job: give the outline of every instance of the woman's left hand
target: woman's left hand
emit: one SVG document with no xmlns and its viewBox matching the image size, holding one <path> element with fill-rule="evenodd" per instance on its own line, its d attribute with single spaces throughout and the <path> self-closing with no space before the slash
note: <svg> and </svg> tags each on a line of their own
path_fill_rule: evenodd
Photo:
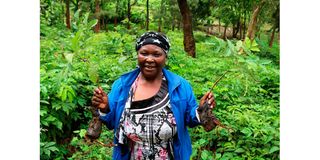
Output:
<svg viewBox="0 0 320 160">
<path fill-rule="evenodd" d="M 216 104 L 213 93 L 209 92 L 207 92 L 200 100 L 200 106 L 204 106 L 203 105 L 206 101 L 207 100 L 211 110 L 212 109 L 216 106 Z"/>
</svg>

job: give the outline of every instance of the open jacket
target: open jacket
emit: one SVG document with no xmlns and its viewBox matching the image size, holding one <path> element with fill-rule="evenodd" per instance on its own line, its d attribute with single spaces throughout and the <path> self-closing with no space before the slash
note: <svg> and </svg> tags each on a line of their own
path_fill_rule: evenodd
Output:
<svg viewBox="0 0 320 160">
<path fill-rule="evenodd" d="M 176 121 L 177 131 L 178 138 L 173 139 L 173 148 L 174 156 L 175 160 L 189 160 L 192 152 L 191 140 L 186 126 L 194 127 L 200 124 L 196 116 L 197 103 L 191 87 L 189 83 L 183 78 L 165 69 L 162 69 L 163 73 L 166 78 L 168 82 L 168 88 L 170 100 L 171 108 Z M 123 75 L 117 80 L 113 83 L 111 91 L 108 95 L 109 106 L 111 111 L 104 116 L 100 115 L 100 118 L 102 121 L 106 125 L 109 130 L 114 129 L 115 134 L 119 124 L 119 123 L 128 95 L 131 86 L 140 72 L 139 68 Z M 116 138 L 114 137 L 113 160 L 125 160 L 129 159 L 130 155 L 128 146 L 123 145 L 119 144 Z"/>
</svg>

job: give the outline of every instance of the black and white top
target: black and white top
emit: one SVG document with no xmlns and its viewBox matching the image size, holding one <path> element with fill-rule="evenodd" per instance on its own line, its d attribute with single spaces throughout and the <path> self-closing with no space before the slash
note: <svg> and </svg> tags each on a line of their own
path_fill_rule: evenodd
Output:
<svg viewBox="0 0 320 160">
<path fill-rule="evenodd" d="M 116 136 L 118 139 L 120 144 L 128 144 L 130 148 L 131 152 L 130 159 L 139 160 L 153 159 L 156 160 L 170 160 L 174 159 L 173 154 L 173 137 L 176 135 L 177 131 L 175 119 L 171 110 L 170 101 L 168 91 L 168 87 L 166 79 L 163 77 L 162 83 L 160 88 L 157 94 L 150 98 L 144 100 L 136 101 L 132 101 L 135 90 L 139 77 L 132 86 L 129 95 L 129 97 L 126 103 L 124 111 L 120 120 L 120 124 Z"/>
</svg>

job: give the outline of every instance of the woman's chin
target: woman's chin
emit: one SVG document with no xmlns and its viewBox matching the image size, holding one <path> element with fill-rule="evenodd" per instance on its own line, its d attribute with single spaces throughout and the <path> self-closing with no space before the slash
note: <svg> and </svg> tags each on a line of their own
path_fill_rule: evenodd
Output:
<svg viewBox="0 0 320 160">
<path fill-rule="evenodd" d="M 158 73 L 156 68 L 143 68 L 142 73 L 143 76 L 147 79 L 155 79 L 158 75 Z"/>
</svg>

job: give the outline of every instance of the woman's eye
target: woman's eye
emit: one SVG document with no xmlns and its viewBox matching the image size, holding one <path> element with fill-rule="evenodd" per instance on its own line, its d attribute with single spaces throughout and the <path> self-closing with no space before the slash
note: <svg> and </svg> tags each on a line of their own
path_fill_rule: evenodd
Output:
<svg viewBox="0 0 320 160">
<path fill-rule="evenodd" d="M 147 54 L 143 52 L 139 54 L 143 55 L 141 56 L 147 56 Z"/>
<path fill-rule="evenodd" d="M 154 54 L 154 57 L 160 57 L 162 55 L 160 54 Z"/>
</svg>

